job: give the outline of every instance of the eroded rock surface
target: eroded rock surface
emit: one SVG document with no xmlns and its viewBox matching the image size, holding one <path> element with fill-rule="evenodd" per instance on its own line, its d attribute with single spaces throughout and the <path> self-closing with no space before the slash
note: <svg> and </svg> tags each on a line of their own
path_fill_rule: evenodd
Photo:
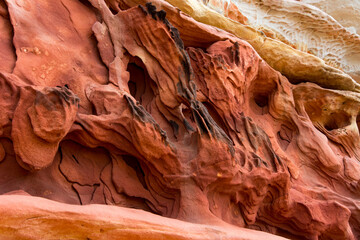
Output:
<svg viewBox="0 0 360 240">
<path fill-rule="evenodd" d="M 10 220 L 0 222 L 5 236 L 28 239 L 43 236 L 81 239 L 87 236 L 105 239 L 116 236 L 138 238 L 140 233 L 151 239 L 170 237 L 174 239 L 213 239 L 219 237 L 226 239 L 282 239 L 276 236 L 241 228 L 258 230 L 293 239 L 360 239 L 360 135 L 360 102 L 359 85 L 346 73 L 315 56 L 295 49 L 287 43 L 268 38 L 249 26 L 250 18 L 232 3 L 222 15 L 211 10 L 199 1 L 92 0 L 84 1 L 0 1 L 0 61 L 5 64 L 0 66 L 0 194 L 4 194 L 1 210 Z M 69 229 L 69 222 L 86 222 L 84 227 L 75 228 L 73 235 L 53 229 Z M 28 224 L 40 225 L 31 236 L 23 231 L 30 226 L 18 221 L 37 218 Z M 118 225 L 118 214 L 132 215 Z M 138 233 L 120 230 L 131 224 Z M 178 235 L 186 226 L 192 229 L 187 235 Z M 43 202 L 44 208 L 34 208 L 33 201 Z M 28 196 L 14 196 L 18 194 L 47 198 L 64 204 Z M 186 221 L 183 228 L 177 226 L 178 220 Z M 88 205 L 84 208 L 65 204 Z M 106 227 L 93 230 L 95 225 Z M 60 213 L 61 218 L 49 216 Z M 121 207 L 144 210 L 125 210 Z"/>
<path fill-rule="evenodd" d="M 286 43 L 304 52 L 308 52 L 324 60 L 327 64 L 341 69 L 349 73 L 355 73 L 360 71 L 360 37 L 357 32 L 357 23 L 360 16 L 359 12 L 359 3 L 356 1 L 332 1 L 310 0 L 292 1 L 294 0 L 283 0 L 279 1 L 275 0 L 256 1 L 244 0 L 210 0 L 205 2 L 208 7 L 215 10 L 223 15 L 243 23 L 227 13 L 231 9 L 236 8 L 235 12 L 240 12 L 245 16 L 247 20 L 246 24 L 254 27 L 269 37 L 277 39 Z"/>
</svg>

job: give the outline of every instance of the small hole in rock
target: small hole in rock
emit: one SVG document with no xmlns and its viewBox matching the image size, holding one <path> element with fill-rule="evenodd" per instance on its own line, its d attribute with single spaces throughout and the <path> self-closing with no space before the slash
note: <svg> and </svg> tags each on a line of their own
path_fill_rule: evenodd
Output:
<svg viewBox="0 0 360 240">
<path fill-rule="evenodd" d="M 350 123 L 350 117 L 346 112 L 342 111 L 338 112 L 334 112 L 329 115 L 328 116 L 324 123 L 324 127 L 329 131 L 336 129 L 342 128 L 349 125 Z"/>
<path fill-rule="evenodd" d="M 130 59 L 130 62 L 127 67 L 127 71 L 130 73 L 130 78 L 128 84 L 130 94 L 142 105 L 148 110 L 147 107 L 152 101 L 155 95 L 154 93 L 154 89 L 157 89 L 156 85 L 150 77 L 145 66 L 140 58 L 135 57 Z"/>
<path fill-rule="evenodd" d="M 263 115 L 269 112 L 269 106 L 268 108 L 269 103 L 269 99 L 267 95 L 259 94 L 254 96 L 254 101 L 257 106 L 260 107 L 260 112 L 261 110 L 260 114 Z"/>
<path fill-rule="evenodd" d="M 264 95 L 258 95 L 254 97 L 254 100 L 257 105 L 262 108 L 268 106 L 268 97 Z"/>
<path fill-rule="evenodd" d="M 145 75 L 144 70 L 140 67 L 133 63 L 129 63 L 127 70 L 130 74 L 130 79 L 128 83 L 129 90 L 131 95 L 138 101 L 139 101 L 141 104 L 142 100 L 141 98 L 145 91 Z"/>
</svg>

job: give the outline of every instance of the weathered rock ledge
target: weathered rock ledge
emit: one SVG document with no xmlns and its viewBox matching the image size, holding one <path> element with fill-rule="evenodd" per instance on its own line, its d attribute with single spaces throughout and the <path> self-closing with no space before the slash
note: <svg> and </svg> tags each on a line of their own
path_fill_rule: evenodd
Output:
<svg viewBox="0 0 360 240">
<path fill-rule="evenodd" d="M 230 240 L 234 239 L 243 240 L 256 240 L 260 239 L 275 240 L 286 239 L 281 237 L 266 233 L 248 229 L 240 228 L 230 225 L 218 226 L 198 224 L 194 224 L 187 222 L 174 219 L 165 218 L 145 211 L 114 206 L 94 205 L 79 206 L 61 203 L 37 197 L 14 195 L 4 195 L 0 197 L 0 239 L 7 239 L 55 239 L 86 239 L 90 240 L 101 239 L 140 239 L 155 240 L 162 239 L 183 240 L 187 239 L 192 240 L 210 240 L 217 239 Z"/>
</svg>

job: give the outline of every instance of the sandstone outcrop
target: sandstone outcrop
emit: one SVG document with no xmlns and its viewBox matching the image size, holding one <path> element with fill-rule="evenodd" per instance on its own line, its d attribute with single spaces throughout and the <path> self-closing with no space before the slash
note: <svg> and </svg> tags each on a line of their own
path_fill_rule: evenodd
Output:
<svg viewBox="0 0 360 240">
<path fill-rule="evenodd" d="M 0 213 L 7 217 L 0 221 L 1 236 L 12 239 L 66 238 L 85 239 L 160 239 L 284 239 L 360 239 L 360 100 L 359 85 L 349 74 L 353 72 L 336 64 L 331 64 L 324 57 L 294 48 L 291 41 L 279 41 L 280 37 L 267 35 L 252 27 L 252 17 L 237 6 L 240 1 L 228 3 L 226 11 L 219 13 L 209 9 L 210 1 L 184 0 L 118 0 L 0 1 L 0 102 L 0 195 Z M 284 7 L 302 4 L 284 0 Z M 345 58 L 339 55 L 339 65 Z"/>
<path fill-rule="evenodd" d="M 262 232 L 242 228 L 238 228 L 230 225 L 221 227 L 210 225 L 195 224 L 173 219 L 167 219 L 144 211 L 114 206 L 96 205 L 78 206 L 59 203 L 41 198 L 13 195 L 9 196 L 1 196 L 0 211 L 2 217 L 0 221 L 0 237 L 8 240 L 10 235 L 13 239 L 112 239 L 147 239 L 151 240 L 164 239 L 201 240 L 224 239 L 228 240 L 237 239 L 256 240 L 260 238 L 271 240 L 282 240 L 286 239 L 277 236 Z M 17 210 L 17 214 L 12 213 Z"/>
<path fill-rule="evenodd" d="M 339 2 L 329 1 L 305 1 L 307 0 L 299 1 L 286 0 L 280 1 L 273 0 L 259 1 L 238 0 L 230 2 L 243 13 L 247 20 L 247 24 L 256 28 L 269 37 L 280 40 L 301 51 L 310 53 L 324 60 L 327 64 L 340 69 L 348 73 L 358 73 L 360 68 L 360 46 L 359 48 L 360 37 L 357 33 L 356 28 L 356 21 L 359 16 L 355 11 L 359 9 L 359 4 L 355 1 L 343 1 Z M 229 9 L 228 1 L 220 0 L 206 1 L 207 6 L 221 13 L 226 16 L 226 9 Z M 321 8 L 325 11 L 322 11 L 310 4 L 312 4 Z"/>
</svg>

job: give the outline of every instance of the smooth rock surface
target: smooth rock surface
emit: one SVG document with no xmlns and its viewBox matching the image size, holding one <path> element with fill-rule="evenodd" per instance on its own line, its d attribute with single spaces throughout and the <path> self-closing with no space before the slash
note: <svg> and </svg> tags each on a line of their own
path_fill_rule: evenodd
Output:
<svg viewBox="0 0 360 240">
<path fill-rule="evenodd" d="M 139 210 L 112 206 L 96 205 L 78 206 L 59 203 L 41 198 L 28 196 L 14 195 L 9 195 L 5 196 L 0 196 L 0 212 L 1 216 L 0 223 L 0 237 L 3 239 L 39 239 L 39 235 L 43 239 L 136 239 L 145 239 L 149 240 L 154 239 L 178 239 L 201 240 L 224 239 L 255 240 L 260 238 L 271 240 L 280 240 L 284 238 L 265 233 L 247 229 L 242 229 L 234 227 L 230 225 L 219 227 L 207 225 L 194 224 L 173 219 L 169 219 Z"/>
</svg>

